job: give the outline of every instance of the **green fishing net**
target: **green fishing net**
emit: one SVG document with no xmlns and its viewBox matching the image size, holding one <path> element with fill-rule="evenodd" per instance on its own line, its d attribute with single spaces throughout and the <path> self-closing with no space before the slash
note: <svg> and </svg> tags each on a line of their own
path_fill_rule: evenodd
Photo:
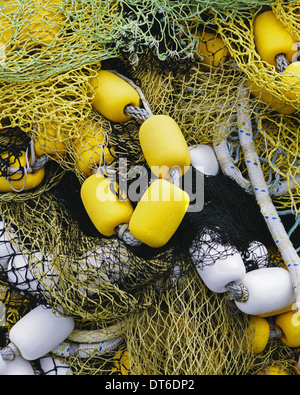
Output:
<svg viewBox="0 0 300 395">
<path fill-rule="evenodd" d="M 0 193 L 1 233 L 0 307 L 5 306 L 5 315 L 0 334 L 1 348 L 5 345 L 9 328 L 37 304 L 48 304 L 55 310 L 63 308 L 64 314 L 75 318 L 75 331 L 47 356 L 53 363 L 53 368 L 46 370 L 43 359 L 34 362 L 36 373 L 57 375 L 61 371 L 79 375 L 257 375 L 273 366 L 297 376 L 298 349 L 287 347 L 279 338 L 270 338 L 265 349 L 257 355 L 252 352 L 247 329 L 250 317 L 237 309 L 229 295 L 212 293 L 200 279 L 189 252 L 191 239 L 210 233 L 213 241 L 205 253 L 214 262 L 217 258 L 213 242 L 225 243 L 224 256 L 232 253 L 231 246 L 242 254 L 248 272 L 260 266 L 257 260 L 249 260 L 249 243 L 260 239 L 268 249 L 268 256 L 264 258 L 269 266 L 284 266 L 285 262 L 270 235 L 252 193 L 248 194 L 251 181 L 239 135 L 241 124 L 239 109 L 247 100 L 253 133 L 253 141 L 272 200 L 295 250 L 299 254 L 299 130 L 298 101 L 292 103 L 284 94 L 285 85 L 278 81 L 278 71 L 262 62 L 256 50 L 253 35 L 253 21 L 260 12 L 270 9 L 298 41 L 299 1 L 182 1 L 30 0 L 0 0 L 0 98 L 1 108 L 0 131 L 0 176 L 8 180 L 14 188 Z M 81 186 L 89 176 L 99 170 L 120 176 L 120 163 L 126 163 L 127 169 L 124 175 L 129 184 L 136 180 L 130 169 L 135 166 L 148 167 L 139 142 L 139 129 L 143 120 L 135 117 L 124 123 L 112 122 L 96 111 L 93 105 L 96 90 L 93 81 L 101 69 L 114 71 L 127 78 L 141 90 L 153 114 L 167 114 L 177 122 L 189 146 L 207 144 L 214 147 L 221 170 L 217 177 L 204 177 L 204 208 L 200 213 L 187 215 L 169 242 L 160 249 L 129 245 L 117 236 L 107 237 L 100 234 L 87 214 L 80 197 Z M 250 80 L 281 102 L 279 108 L 264 100 L 262 95 L 242 94 Z M 24 185 L 41 170 L 45 173 L 40 183 L 28 190 L 16 186 L 16 178 Z M 276 110 L 291 104 L 295 110 L 292 114 L 282 114 Z"/>
<path fill-rule="evenodd" d="M 22 81 L 37 81 L 57 74 L 124 54 L 130 63 L 137 64 L 140 55 L 148 48 L 161 60 L 172 59 L 185 59 L 193 56 L 195 41 L 195 28 L 199 23 L 208 24 L 215 21 L 216 17 L 227 23 L 229 17 L 248 17 L 266 5 L 294 3 L 291 1 L 280 2 L 272 1 L 202 1 L 188 1 L 184 3 L 177 1 L 117 1 L 95 0 L 80 1 L 64 0 L 27 1 L 1 0 L 1 25 L 3 26 L 1 36 L 1 63 L 0 80 L 5 82 Z"/>
</svg>

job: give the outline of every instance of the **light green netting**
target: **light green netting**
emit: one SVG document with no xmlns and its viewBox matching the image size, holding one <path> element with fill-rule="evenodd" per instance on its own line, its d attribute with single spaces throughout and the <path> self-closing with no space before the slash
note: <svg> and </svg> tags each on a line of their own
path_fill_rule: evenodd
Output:
<svg viewBox="0 0 300 395">
<path fill-rule="evenodd" d="M 129 62 L 136 65 L 141 54 L 148 48 L 161 60 L 172 59 L 185 59 L 192 58 L 195 51 L 195 27 L 199 24 L 213 24 L 218 18 L 227 23 L 228 17 L 249 17 L 251 12 L 258 12 L 263 5 L 272 5 L 279 2 L 270 0 L 260 1 L 188 1 L 183 3 L 179 1 L 148 1 L 66 0 L 21 0 L 17 2 L 13 0 L 1 0 L 0 5 L 2 13 L 0 22 L 2 26 L 1 41 L 0 81 L 10 82 L 15 81 L 36 81 L 50 77 L 55 74 L 98 62 L 121 55 L 126 56 Z M 293 1 L 287 1 L 283 4 L 293 3 Z"/>
</svg>

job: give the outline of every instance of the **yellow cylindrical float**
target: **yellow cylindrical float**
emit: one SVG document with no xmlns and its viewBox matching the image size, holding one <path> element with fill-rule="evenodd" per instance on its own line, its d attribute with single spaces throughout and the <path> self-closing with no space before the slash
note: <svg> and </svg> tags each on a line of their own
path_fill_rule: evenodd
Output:
<svg viewBox="0 0 300 395">
<path fill-rule="evenodd" d="M 6 51 L 10 50 L 11 48 L 11 42 L 10 44 L 12 34 L 13 34 L 12 26 L 11 15 L 7 15 L 10 13 L 15 11 L 15 7 L 5 3 L 8 3 L 5 0 L 3 6 L 5 7 L 4 11 L 0 14 L 0 47 L 1 51 Z M 2 54 L 1 52 L 1 59 L 3 54 L 5 56 L 5 52 Z"/>
<path fill-rule="evenodd" d="M 98 74 L 97 78 L 92 78 L 90 81 L 95 90 L 95 96 L 92 102 L 92 106 L 102 115 L 106 118 L 114 122 L 119 122 L 121 123 L 126 122 L 132 118 L 132 117 L 124 112 L 126 106 L 129 105 L 136 107 L 140 107 L 140 96 L 134 87 L 122 78 L 112 72 L 105 70 L 101 70 Z"/>
<path fill-rule="evenodd" d="M 300 96 L 300 62 L 298 61 L 290 64 L 281 75 L 281 80 L 286 83 L 290 86 L 290 90 L 285 92 L 286 97 L 291 100 L 297 100 Z"/>
<path fill-rule="evenodd" d="M 284 54 L 288 62 L 291 63 L 293 57 L 297 52 L 297 47 L 295 44 L 296 41 L 287 30 L 281 21 L 277 19 L 273 11 L 269 10 L 262 13 L 255 18 L 253 29 L 255 43 L 257 51 L 261 58 L 263 60 L 276 67 L 277 65 L 276 56 L 280 54 Z"/>
<path fill-rule="evenodd" d="M 214 34 L 209 32 L 197 32 L 196 36 L 200 39 L 196 50 L 198 55 L 202 58 L 201 62 L 206 66 L 210 68 L 216 68 L 221 66 L 225 61 L 228 55 L 228 51 L 222 39 Z"/>
<path fill-rule="evenodd" d="M 282 309 L 268 313 L 264 314 L 259 314 L 256 316 L 263 318 L 271 317 L 274 316 L 285 313 L 285 312 L 289 312 L 293 310 L 294 311 L 295 306 L 295 302 L 293 302 L 293 303 L 286 307 Z"/>
<path fill-rule="evenodd" d="M 132 235 L 137 239 L 153 248 L 157 248 L 166 244 L 174 234 L 181 222 L 187 210 L 189 203 L 189 197 L 187 193 L 178 187 L 163 179 L 157 179 L 148 188 L 138 203 L 133 213 L 129 223 L 129 229 Z"/>
<path fill-rule="evenodd" d="M 289 347 L 296 348 L 300 347 L 300 327 L 299 310 L 295 311 L 291 311 L 278 315 L 275 319 L 275 325 L 279 327 L 282 330 L 283 334 L 280 338 L 283 343 Z"/>
<path fill-rule="evenodd" d="M 92 175 L 92 169 L 96 166 L 102 166 L 105 162 L 105 164 L 109 164 L 113 162 L 114 158 L 113 154 L 115 148 L 106 146 L 106 134 L 99 123 L 92 121 L 88 121 L 84 126 L 82 133 L 82 137 L 76 140 L 74 147 L 76 159 L 76 163 L 79 169 L 87 176 Z"/>
<path fill-rule="evenodd" d="M 134 361 L 132 357 L 129 354 L 127 350 L 121 351 L 123 350 L 118 350 L 120 351 L 117 351 L 114 357 L 112 371 L 114 374 L 121 375 L 137 375 L 137 374 L 141 375 L 141 372 L 137 372 L 137 370 L 134 365 Z"/>
<path fill-rule="evenodd" d="M 247 85 L 251 93 L 254 96 L 258 98 L 263 102 L 270 106 L 269 107 L 282 114 L 289 115 L 293 114 L 295 110 L 293 106 L 284 103 L 276 97 L 270 93 L 265 91 L 263 88 L 259 87 L 256 83 L 252 81 L 247 81 Z"/>
<path fill-rule="evenodd" d="M 169 170 L 173 167 L 178 167 L 180 170 L 180 174 L 183 175 L 189 168 L 191 161 L 189 149 L 182 133 L 176 122 L 170 117 L 166 115 L 155 115 L 144 121 L 140 128 L 139 133 L 140 144 L 145 158 L 150 168 L 156 177 L 167 179 L 170 178 Z"/>
<path fill-rule="evenodd" d="M 111 236 L 117 234 L 115 227 L 121 224 L 128 224 L 133 211 L 130 201 L 123 196 L 119 200 L 118 191 L 118 184 L 106 178 L 102 177 L 98 174 L 94 174 L 85 180 L 81 188 L 81 198 L 87 213 L 94 225 L 101 234 L 105 236 Z"/>
<path fill-rule="evenodd" d="M 272 365 L 274 366 L 269 366 L 267 367 L 258 374 L 262 375 L 289 375 L 289 373 L 281 367 L 276 365 Z"/>
<path fill-rule="evenodd" d="M 248 342 L 249 344 L 249 351 L 255 355 L 261 353 L 265 349 L 267 344 L 269 340 L 270 332 L 270 325 L 266 319 L 251 315 L 250 318 L 248 327 L 246 332 L 248 341 L 247 342 L 243 342 L 242 346 L 244 351 L 248 351 Z"/>
<path fill-rule="evenodd" d="M 25 14 L 25 24 L 18 37 L 21 42 L 25 42 L 29 40 L 30 43 L 34 43 L 37 45 L 50 45 L 55 40 L 62 30 L 66 22 L 66 17 L 60 10 L 61 0 L 48 0 L 41 2 L 39 0 L 32 3 L 32 9 L 35 10 Z"/>
<path fill-rule="evenodd" d="M 34 146 L 35 152 L 37 156 L 41 156 L 47 154 L 50 158 L 55 159 L 65 155 L 67 151 L 67 143 L 58 140 L 56 131 L 54 127 L 49 123 L 44 124 L 39 126 L 42 132 L 48 136 L 46 137 L 34 137 Z"/>
<path fill-rule="evenodd" d="M 33 189 L 39 185 L 42 181 L 45 174 L 45 170 L 43 166 L 42 168 L 34 172 L 29 173 L 25 174 L 19 173 L 11 173 L 9 178 L 9 182 L 5 177 L 0 177 L 0 192 L 24 191 Z M 19 157 L 11 156 L 10 161 L 10 167 L 14 168 L 17 170 L 21 167 L 26 167 L 26 153 L 23 151 Z M 1 158 L 5 159 L 9 156 L 8 153 L 1 154 Z"/>
</svg>

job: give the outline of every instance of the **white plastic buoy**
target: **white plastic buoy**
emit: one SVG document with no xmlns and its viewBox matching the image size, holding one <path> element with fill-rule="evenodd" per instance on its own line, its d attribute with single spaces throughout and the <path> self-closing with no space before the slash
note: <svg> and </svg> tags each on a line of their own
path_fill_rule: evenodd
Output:
<svg viewBox="0 0 300 395">
<path fill-rule="evenodd" d="M 16 253 L 18 254 L 13 255 L 8 264 L 7 273 L 8 281 L 19 289 L 22 290 L 32 291 L 36 291 L 38 287 L 38 282 L 36 278 L 32 275 L 29 269 L 29 257 L 20 253 Z"/>
<path fill-rule="evenodd" d="M 10 341 L 17 347 L 24 358 L 28 360 L 34 360 L 40 358 L 57 346 L 70 335 L 74 328 L 74 319 L 70 317 L 65 317 L 57 313 L 53 313 L 51 308 L 47 308 L 41 305 L 32 310 L 20 319 L 11 329 L 9 335 Z"/>
<path fill-rule="evenodd" d="M 53 256 L 48 254 L 38 251 L 30 255 L 30 263 L 31 271 L 34 275 L 39 277 L 37 278 L 43 278 L 42 283 L 37 280 L 39 285 L 38 289 L 48 294 L 53 287 L 58 281 L 58 276 L 53 266 Z"/>
<path fill-rule="evenodd" d="M 127 247 L 120 241 L 116 241 L 109 244 L 101 246 L 93 251 L 88 251 L 86 258 L 86 263 L 88 267 L 97 268 L 104 270 L 105 268 L 109 268 L 109 275 L 102 273 L 104 281 L 110 281 L 114 282 L 120 280 L 120 272 L 125 270 L 128 266 L 128 260 L 129 260 Z"/>
<path fill-rule="evenodd" d="M 87 292 L 90 296 L 99 292 L 99 288 L 104 284 L 109 282 L 114 283 L 120 279 L 120 273 L 125 272 L 128 267 L 128 251 L 124 245 L 119 241 L 115 241 L 117 242 L 104 245 L 94 250 L 88 251 L 84 258 L 76 262 L 80 269 L 80 273 L 77 276 L 79 284 L 88 284 L 87 288 L 78 287 L 78 291 L 85 295 Z M 93 282 L 89 282 L 90 273 L 93 273 Z"/>
<path fill-rule="evenodd" d="M 32 272 L 39 274 L 43 278 L 43 282 L 49 285 L 49 287 L 53 286 L 53 282 L 57 282 L 57 275 L 55 274 L 48 257 L 43 257 L 42 252 L 36 251 L 38 252 L 33 252 L 29 255 L 20 253 L 16 253 L 16 254 L 12 256 L 9 262 L 7 270 L 7 275 L 9 282 L 19 289 L 34 293 L 43 290 L 47 291 L 43 285 L 38 280 Z"/>
<path fill-rule="evenodd" d="M 207 175 L 212 175 L 214 176 L 218 174 L 219 170 L 219 164 L 215 154 L 214 150 L 210 145 L 201 144 L 197 146 L 190 146 L 189 148 L 191 160 L 191 165 L 198 170 Z"/>
<path fill-rule="evenodd" d="M 2 356 L 0 354 L 0 375 L 6 375 L 7 371 L 7 362 L 3 360 Z"/>
<path fill-rule="evenodd" d="M 7 361 L 6 364 L 7 366 L 6 375 L 35 375 L 34 369 L 28 360 L 26 360 L 21 356 L 16 355 L 13 361 Z"/>
<path fill-rule="evenodd" d="M 50 357 L 47 356 L 40 359 L 40 365 L 44 375 L 72 375 L 71 369 L 69 365 L 65 363 L 60 361 L 58 358 L 54 358 Z"/>
<path fill-rule="evenodd" d="M 280 267 L 268 267 L 254 270 L 247 273 L 246 274 L 241 284 L 245 286 L 248 291 L 248 299 L 244 302 L 239 302 L 235 301 L 236 306 L 243 312 L 250 315 L 258 315 L 270 313 L 280 310 L 287 307 L 293 303 L 295 299 L 295 296 L 289 272 L 285 269 Z"/>
<path fill-rule="evenodd" d="M 226 287 L 229 283 L 234 282 L 240 283 L 244 279 L 246 272 L 245 266 L 242 258 L 239 252 L 227 246 L 224 246 L 215 242 L 211 243 L 211 237 L 207 234 L 201 237 L 201 242 L 196 239 L 190 250 L 191 257 L 196 267 L 198 274 L 210 290 L 217 293 L 223 293 L 229 291 Z"/>
<path fill-rule="evenodd" d="M 2 266 L 2 268 L 6 270 L 7 269 L 10 257 L 14 254 L 14 249 L 10 241 L 7 233 L 5 230 L 5 225 L 2 220 L 1 222 L 0 220 L 0 266 Z"/>
<path fill-rule="evenodd" d="M 246 260 L 246 264 L 248 260 L 249 261 L 253 261 L 259 267 L 257 268 L 267 267 L 269 262 L 268 257 L 269 259 L 267 248 L 261 242 L 257 241 L 252 241 L 254 242 L 251 242 L 248 248 L 249 256 Z"/>
</svg>

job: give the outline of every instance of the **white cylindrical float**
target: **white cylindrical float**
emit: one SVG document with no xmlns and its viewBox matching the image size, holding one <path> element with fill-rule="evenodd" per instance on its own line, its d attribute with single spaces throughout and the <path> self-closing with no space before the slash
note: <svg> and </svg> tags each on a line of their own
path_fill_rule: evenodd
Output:
<svg viewBox="0 0 300 395">
<path fill-rule="evenodd" d="M 17 347 L 24 358 L 28 360 L 34 360 L 43 356 L 59 345 L 62 341 L 68 337 L 74 328 L 74 319 L 70 317 L 65 317 L 55 312 L 50 308 L 40 305 L 32 310 L 23 317 L 14 325 L 10 331 L 9 336 L 10 341 Z"/>
<path fill-rule="evenodd" d="M 35 375 L 34 369 L 33 368 L 29 361 L 23 358 L 22 356 L 16 355 L 13 361 L 7 361 L 6 363 L 7 367 L 5 375 L 31 375 Z"/>
<path fill-rule="evenodd" d="M 3 221 L 0 220 L 0 265 L 3 269 L 7 269 L 10 257 L 14 254 L 14 249 L 11 243 L 7 233 L 5 229 L 5 225 Z"/>
<path fill-rule="evenodd" d="M 71 369 L 69 365 L 63 362 L 61 362 L 58 358 L 54 358 L 49 356 L 47 356 L 40 359 L 40 364 L 42 371 L 44 375 L 72 375 Z"/>
<path fill-rule="evenodd" d="M 267 267 L 248 272 L 241 283 L 248 291 L 248 299 L 244 302 L 235 301 L 236 306 L 243 312 L 250 315 L 260 315 L 274 312 L 286 308 L 294 302 L 295 296 L 289 272 L 285 269 L 280 267 Z"/>
<path fill-rule="evenodd" d="M 197 240 L 193 243 L 190 253 L 199 275 L 208 288 L 212 291 L 218 293 L 223 293 L 228 291 L 227 286 L 229 283 L 234 282 L 240 283 L 244 279 L 246 272 L 245 266 L 241 254 L 234 249 L 228 246 L 224 246 L 216 242 L 212 242 L 209 235 L 205 234 L 201 239 L 201 242 Z"/>
<path fill-rule="evenodd" d="M 215 154 L 214 149 L 210 146 L 205 144 L 201 144 L 197 146 L 190 146 L 189 148 L 191 160 L 191 165 L 196 169 L 204 174 L 214 176 L 218 174 L 219 170 L 219 164 Z"/>
<path fill-rule="evenodd" d="M 125 273 L 130 270 L 129 251 L 122 241 L 112 239 L 106 244 L 104 244 L 94 250 L 87 251 L 86 255 L 77 261 L 75 262 L 80 270 L 77 276 L 79 284 L 86 284 L 86 290 L 78 285 L 78 291 L 84 294 L 88 293 L 90 295 L 97 293 L 102 286 L 109 282 L 113 284 L 117 283 L 120 279 L 120 273 Z"/>
<path fill-rule="evenodd" d="M 251 242 L 248 248 L 248 251 L 249 255 L 246 259 L 245 265 L 247 266 L 247 261 L 252 261 L 256 264 L 257 268 L 267 267 L 269 262 L 269 258 L 268 251 L 264 244 L 258 241 L 255 241 Z"/>
<path fill-rule="evenodd" d="M 15 253 L 11 258 L 8 265 L 7 272 L 8 281 L 12 284 L 17 288 L 21 290 L 24 290 L 33 292 L 37 291 L 38 286 L 38 282 L 36 278 L 32 275 L 29 269 L 29 256 L 25 255 L 21 253 Z"/>
<path fill-rule="evenodd" d="M 45 290 L 43 284 L 36 278 L 35 274 L 40 275 L 43 279 L 43 283 L 49 285 L 50 289 L 57 280 L 57 277 L 52 266 L 50 257 L 43 255 L 39 250 L 30 254 L 15 253 L 10 260 L 7 269 L 7 275 L 9 282 L 19 289 L 33 293 L 37 293 Z"/>
<path fill-rule="evenodd" d="M 7 371 L 7 363 L 0 354 L 0 375 L 6 375 Z"/>
</svg>

